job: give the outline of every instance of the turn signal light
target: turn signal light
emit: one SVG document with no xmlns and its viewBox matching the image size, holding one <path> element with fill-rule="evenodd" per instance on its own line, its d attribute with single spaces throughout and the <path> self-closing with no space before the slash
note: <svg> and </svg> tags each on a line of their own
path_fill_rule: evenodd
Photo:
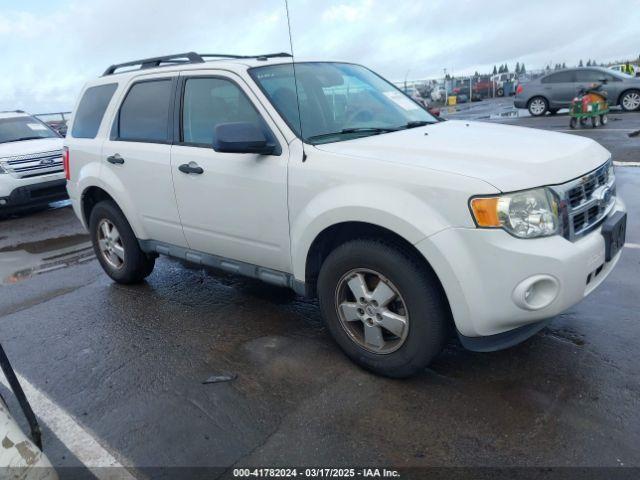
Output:
<svg viewBox="0 0 640 480">
<path fill-rule="evenodd" d="M 499 197 L 493 197 L 489 198 L 473 198 L 470 203 L 476 222 L 479 227 L 500 227 L 501 225 L 498 215 L 498 207 Z"/>
</svg>

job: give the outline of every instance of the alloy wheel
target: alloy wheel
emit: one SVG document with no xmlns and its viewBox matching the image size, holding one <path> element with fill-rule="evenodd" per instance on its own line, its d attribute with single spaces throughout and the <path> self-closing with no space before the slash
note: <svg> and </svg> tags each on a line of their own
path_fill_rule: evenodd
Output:
<svg viewBox="0 0 640 480">
<path fill-rule="evenodd" d="M 341 325 L 354 342 L 367 351 L 378 354 L 388 354 L 397 350 L 405 343 L 409 328 L 409 316 L 405 301 L 396 286 L 389 280 L 379 273 L 368 269 L 355 269 L 345 274 L 338 283 L 335 298 L 337 311 Z"/>
<path fill-rule="evenodd" d="M 537 98 L 539 99 L 534 99 L 530 104 L 530 110 L 533 115 L 540 115 L 545 112 L 546 106 L 544 100 Z"/>
<path fill-rule="evenodd" d="M 622 104 L 626 110 L 637 110 L 640 106 L 640 93 L 632 92 L 627 94 L 623 97 Z"/>
<path fill-rule="evenodd" d="M 112 222 L 107 219 L 102 219 L 98 225 L 98 244 L 100 252 L 104 260 L 112 267 L 116 269 L 120 269 L 123 267 L 125 259 L 125 253 L 120 234 L 118 230 Z"/>
</svg>

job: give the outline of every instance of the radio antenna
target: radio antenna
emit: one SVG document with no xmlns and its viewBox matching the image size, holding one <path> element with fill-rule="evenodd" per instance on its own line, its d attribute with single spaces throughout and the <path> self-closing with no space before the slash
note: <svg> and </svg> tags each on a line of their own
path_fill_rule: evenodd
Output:
<svg viewBox="0 0 640 480">
<path fill-rule="evenodd" d="M 287 18 L 288 31 L 292 58 L 292 64 L 295 90 L 297 107 L 299 124 L 303 158 L 302 156 L 302 162 L 305 162 L 307 157 L 304 147 L 304 138 L 302 128 L 302 122 L 300 104 L 300 100 L 297 79 L 296 70 L 291 27 L 290 15 L 289 11 L 288 0 L 284 0 Z"/>
</svg>

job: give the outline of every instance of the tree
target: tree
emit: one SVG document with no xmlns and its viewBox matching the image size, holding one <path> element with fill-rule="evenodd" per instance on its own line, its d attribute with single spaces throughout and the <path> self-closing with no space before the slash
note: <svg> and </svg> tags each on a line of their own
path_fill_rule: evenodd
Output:
<svg viewBox="0 0 640 480">
<path fill-rule="evenodd" d="M 525 64 L 523 62 L 521 65 L 520 74 L 525 74 L 526 72 L 525 68 Z"/>
<path fill-rule="evenodd" d="M 546 68 L 547 71 L 551 70 L 550 69 L 550 65 L 547 65 Z"/>
<path fill-rule="evenodd" d="M 493 73 L 491 74 L 496 75 L 498 72 L 496 65 L 494 65 L 493 69 Z"/>
<path fill-rule="evenodd" d="M 504 72 L 507 73 L 509 72 L 509 69 L 507 64 L 505 64 L 504 67 Z"/>
<path fill-rule="evenodd" d="M 568 68 L 566 66 L 566 64 L 564 61 L 562 64 L 562 68 L 564 69 Z"/>
<path fill-rule="evenodd" d="M 579 65 L 577 66 L 581 67 L 585 66 L 583 64 L 582 58 L 581 60 L 580 58 Z"/>
<path fill-rule="evenodd" d="M 515 71 L 515 73 L 518 74 L 520 73 L 520 65 L 518 61 L 516 64 Z"/>
</svg>

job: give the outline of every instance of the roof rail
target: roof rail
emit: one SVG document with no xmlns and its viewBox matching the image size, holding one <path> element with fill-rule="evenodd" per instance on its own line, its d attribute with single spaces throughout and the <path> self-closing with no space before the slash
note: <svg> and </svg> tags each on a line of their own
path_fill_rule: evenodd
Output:
<svg viewBox="0 0 640 480">
<path fill-rule="evenodd" d="M 204 63 L 206 58 L 250 59 L 265 60 L 270 58 L 285 57 L 292 57 L 291 54 L 284 52 L 259 55 L 243 55 L 221 54 L 199 54 L 195 52 L 184 53 L 132 61 L 128 62 L 109 66 L 102 76 L 114 75 L 120 68 L 139 66 L 139 69 L 143 69 L 160 67 L 164 64 L 169 65 Z"/>
</svg>

